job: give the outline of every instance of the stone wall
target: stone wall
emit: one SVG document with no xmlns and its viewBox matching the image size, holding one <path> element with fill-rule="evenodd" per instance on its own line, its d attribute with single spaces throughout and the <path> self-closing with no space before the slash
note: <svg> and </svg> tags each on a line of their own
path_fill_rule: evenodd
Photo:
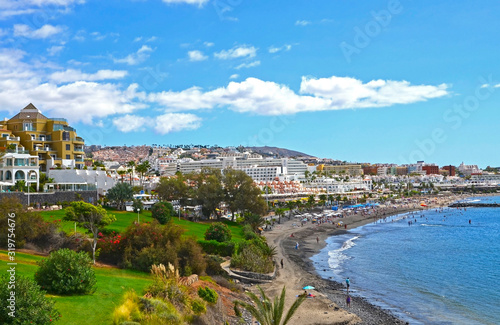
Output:
<svg viewBox="0 0 500 325">
<path fill-rule="evenodd" d="M 265 274 L 252 272 L 240 270 L 238 269 L 231 269 L 233 268 L 229 269 L 234 273 L 241 276 L 252 279 L 269 281 L 273 280 L 276 276 L 276 274 L 277 268 L 275 267 L 273 272 L 271 273 Z"/>
<path fill-rule="evenodd" d="M 24 205 L 28 205 L 28 195 L 30 205 L 37 203 L 41 205 L 54 205 L 58 203 L 66 201 L 68 202 L 75 201 L 83 199 L 84 202 L 95 203 L 97 198 L 97 193 L 94 189 L 94 191 L 79 191 L 75 192 L 69 191 L 65 191 L 45 193 L 30 193 L 18 192 L 0 193 L 0 199 L 7 197 L 14 197 L 18 198 L 20 202 Z"/>
</svg>

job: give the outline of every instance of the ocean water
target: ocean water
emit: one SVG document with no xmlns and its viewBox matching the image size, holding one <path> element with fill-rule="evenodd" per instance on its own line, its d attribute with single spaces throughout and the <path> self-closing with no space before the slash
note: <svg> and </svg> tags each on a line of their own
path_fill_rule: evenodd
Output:
<svg viewBox="0 0 500 325">
<path fill-rule="evenodd" d="M 319 274 L 325 278 L 345 283 L 345 278 L 350 277 L 352 294 L 366 297 L 370 302 L 390 310 L 395 314 L 413 324 L 500 324 L 500 208 L 478 208 L 456 209 L 445 208 L 441 211 L 429 210 L 417 213 L 394 216 L 383 222 L 374 223 L 354 229 L 346 234 L 329 238 L 326 247 L 318 254 L 311 258 Z M 500 196 L 474 198 L 467 201 L 490 203 L 500 203 Z M 409 220 L 414 220 L 412 225 L 407 224 Z"/>
</svg>

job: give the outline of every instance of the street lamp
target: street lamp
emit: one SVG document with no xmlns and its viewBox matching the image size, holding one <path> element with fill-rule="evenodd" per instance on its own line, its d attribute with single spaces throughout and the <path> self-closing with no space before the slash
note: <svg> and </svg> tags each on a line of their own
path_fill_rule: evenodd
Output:
<svg viewBox="0 0 500 325">
<path fill-rule="evenodd" d="M 139 225 L 140 221 L 139 217 L 140 209 L 140 208 L 137 209 L 138 217 L 138 221 L 137 221 Z"/>
</svg>

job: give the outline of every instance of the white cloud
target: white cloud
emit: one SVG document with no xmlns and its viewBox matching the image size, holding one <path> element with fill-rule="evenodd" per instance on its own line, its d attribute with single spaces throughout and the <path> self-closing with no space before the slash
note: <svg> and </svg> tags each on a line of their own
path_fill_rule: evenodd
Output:
<svg viewBox="0 0 500 325">
<path fill-rule="evenodd" d="M 333 76 L 329 78 L 320 78 L 318 79 L 303 77 L 300 88 L 300 93 L 305 94 L 311 94 L 318 97 L 331 99 L 342 108 L 354 108 L 373 107 L 390 106 L 396 104 L 407 104 L 421 101 L 446 95 L 448 86 L 445 83 L 438 86 L 418 85 L 415 86 L 406 81 L 378 80 L 373 80 L 367 83 L 361 81 L 353 78 Z"/>
<path fill-rule="evenodd" d="M 273 54 L 282 51 L 287 51 L 291 50 L 292 46 L 293 45 L 286 44 L 280 47 L 273 47 L 275 46 L 270 47 L 268 51 Z"/>
<path fill-rule="evenodd" d="M 500 84 L 497 84 L 492 87 L 496 88 L 500 88 Z"/>
<path fill-rule="evenodd" d="M 224 60 L 240 58 L 252 58 L 256 56 L 257 48 L 256 48 L 252 46 L 243 45 L 241 46 L 236 46 L 231 49 L 227 50 L 223 50 L 219 52 L 213 53 L 216 58 Z"/>
<path fill-rule="evenodd" d="M 133 131 L 144 131 L 144 127 L 150 120 L 150 119 L 143 117 L 140 116 L 127 114 L 127 115 L 113 119 L 113 123 L 118 130 L 125 133 Z"/>
<path fill-rule="evenodd" d="M 204 45 L 207 47 L 211 47 L 215 45 L 213 42 L 204 42 Z"/>
<path fill-rule="evenodd" d="M 58 46 L 53 46 L 47 49 L 47 52 L 49 56 L 54 56 L 61 52 L 64 48 L 65 47 L 60 45 Z"/>
<path fill-rule="evenodd" d="M 306 20 L 297 20 L 295 23 L 296 26 L 307 26 L 307 25 L 311 24 L 311 22 Z"/>
<path fill-rule="evenodd" d="M 201 126 L 201 119 L 197 116 L 192 114 L 176 113 L 169 113 L 162 115 L 155 117 L 155 124 L 154 128 L 157 133 L 161 134 L 165 134 L 178 131 L 185 130 L 195 130 Z"/>
<path fill-rule="evenodd" d="M 118 130 L 122 132 L 143 131 L 147 128 L 152 128 L 157 133 L 164 135 L 172 132 L 176 132 L 184 130 L 193 130 L 199 128 L 201 125 L 201 118 L 193 114 L 177 113 L 167 113 L 153 118 L 127 114 L 127 115 L 113 119 L 113 123 Z"/>
<path fill-rule="evenodd" d="M 228 78 L 232 79 L 236 79 L 239 78 L 239 74 L 233 74 Z"/>
<path fill-rule="evenodd" d="M 206 3 L 210 1 L 208 0 L 164 0 L 162 1 L 168 4 L 183 4 L 183 3 L 192 5 L 196 5 L 199 7 L 203 6 Z"/>
<path fill-rule="evenodd" d="M 112 79 L 119 79 L 123 78 L 127 76 L 128 72 L 123 70 L 100 70 L 93 74 L 84 73 L 80 70 L 69 69 L 64 71 L 52 73 L 49 77 L 52 80 L 58 83 L 62 83 L 78 81 L 96 81 Z"/>
<path fill-rule="evenodd" d="M 130 54 L 124 58 L 118 59 L 113 59 L 115 63 L 125 63 L 129 65 L 136 65 L 143 62 L 149 58 L 150 54 L 153 50 L 152 48 L 146 45 L 144 45 L 135 53 Z"/>
<path fill-rule="evenodd" d="M 15 16 L 31 14 L 44 10 L 46 14 L 50 14 L 49 10 L 56 12 L 69 12 L 70 8 L 77 4 L 82 4 L 86 2 L 83 0 L 18 0 L 14 1 L 4 0 L 0 0 L 0 19 L 4 19 Z"/>
<path fill-rule="evenodd" d="M 238 112 L 248 112 L 263 115 L 295 114 L 301 112 L 390 106 L 396 104 L 408 104 L 448 95 L 448 85 L 444 84 L 437 86 L 422 85 L 414 86 L 405 81 L 392 81 L 376 80 L 365 83 L 356 79 L 345 77 L 336 77 L 316 79 L 303 77 L 299 95 L 287 86 L 268 81 L 263 81 L 256 78 L 248 78 L 241 82 L 230 82 L 227 86 L 204 92 L 199 87 L 194 87 L 178 92 L 169 91 L 149 94 L 147 100 L 160 104 L 168 111 L 181 111 L 186 110 L 209 109 L 217 107 L 225 107 Z"/>
<path fill-rule="evenodd" d="M 14 36 L 19 36 L 34 39 L 44 39 L 60 33 L 64 30 L 59 26 L 55 26 L 47 24 L 36 30 L 32 30 L 28 25 L 22 24 L 15 24 L 14 27 Z"/>
<path fill-rule="evenodd" d="M 204 55 L 203 52 L 202 52 L 198 50 L 194 50 L 192 51 L 188 51 L 189 62 L 190 61 L 203 61 L 208 59 L 208 56 Z"/>
<path fill-rule="evenodd" d="M 243 63 L 237 66 L 235 69 L 240 70 L 238 69 L 245 68 L 250 68 L 254 67 L 259 66 L 261 62 L 257 60 L 258 61 L 254 61 L 249 63 Z"/>
<path fill-rule="evenodd" d="M 137 92 L 138 85 L 132 85 L 124 89 L 118 84 L 78 81 L 59 86 L 51 81 L 45 81 L 44 72 L 44 67 L 38 68 L 22 62 L 27 53 L 19 50 L 3 49 L 0 53 L 0 107 L 11 114 L 17 113 L 25 105 L 31 102 L 41 109 L 46 116 L 53 117 L 64 117 L 73 122 L 81 121 L 90 124 L 96 119 L 102 118 L 115 114 L 125 114 L 146 107 L 140 100 L 143 94 Z"/>
</svg>

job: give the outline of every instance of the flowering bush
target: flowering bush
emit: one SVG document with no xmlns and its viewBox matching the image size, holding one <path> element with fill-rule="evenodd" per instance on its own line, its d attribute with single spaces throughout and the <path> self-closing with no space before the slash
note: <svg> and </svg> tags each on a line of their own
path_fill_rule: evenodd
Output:
<svg viewBox="0 0 500 325">
<path fill-rule="evenodd" d="M 223 242 L 231 240 L 231 232 L 227 225 L 226 225 L 222 223 L 214 223 L 206 230 L 205 235 L 205 240 L 215 240 L 219 242 Z"/>
<path fill-rule="evenodd" d="M 36 282 L 45 290 L 51 293 L 62 294 L 87 294 L 93 292 L 96 281 L 95 274 L 91 266 L 92 262 L 87 253 L 82 252 L 78 253 L 68 249 L 61 249 L 50 254 L 48 258 L 38 262 L 39 267 L 34 277 Z"/>
<path fill-rule="evenodd" d="M 170 203 L 166 202 L 159 202 L 155 204 L 154 204 L 152 208 L 152 217 L 156 219 L 161 224 L 165 224 L 170 221 L 175 214 L 173 207 Z"/>
<path fill-rule="evenodd" d="M 123 240 L 127 238 L 113 231 L 110 235 L 104 235 L 101 231 L 98 235 L 99 239 L 97 245 L 99 253 L 99 260 L 103 262 L 114 264 L 118 264 L 121 260 L 123 249 Z"/>
</svg>

